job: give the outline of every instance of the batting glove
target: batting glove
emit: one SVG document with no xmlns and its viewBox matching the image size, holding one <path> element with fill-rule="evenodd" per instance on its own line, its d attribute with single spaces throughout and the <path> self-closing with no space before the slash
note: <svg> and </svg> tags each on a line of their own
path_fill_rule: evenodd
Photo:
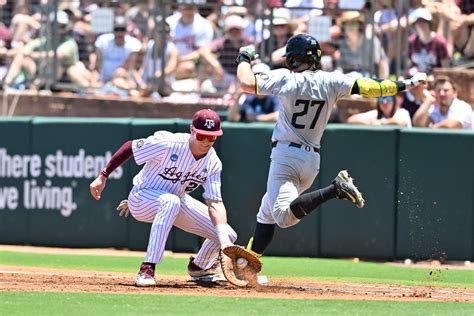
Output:
<svg viewBox="0 0 474 316">
<path fill-rule="evenodd" d="M 255 47 L 252 45 L 248 45 L 250 46 L 245 46 L 240 48 L 239 53 L 239 55 L 236 60 L 236 64 L 240 64 L 242 62 L 246 62 L 250 63 L 258 57 L 258 55 L 255 50 Z"/>
<path fill-rule="evenodd" d="M 119 213 L 119 217 L 120 216 L 128 217 L 129 213 L 128 200 L 122 200 L 119 204 L 116 209 Z"/>
<path fill-rule="evenodd" d="M 403 81 L 408 89 L 413 88 L 427 81 L 427 74 L 422 72 L 418 72 L 411 78 Z"/>
</svg>

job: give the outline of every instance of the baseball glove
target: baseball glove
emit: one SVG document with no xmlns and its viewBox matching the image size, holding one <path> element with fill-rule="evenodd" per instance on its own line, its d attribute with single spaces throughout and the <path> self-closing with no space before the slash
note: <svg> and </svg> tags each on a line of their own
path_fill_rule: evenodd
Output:
<svg viewBox="0 0 474 316">
<path fill-rule="evenodd" d="M 239 268 L 235 260 L 227 256 L 221 249 L 219 258 L 221 265 L 222 271 L 224 275 L 228 282 L 238 287 L 245 287 L 249 285 L 254 287 L 258 286 L 258 282 L 257 271 L 252 267 L 248 263 L 245 268 Z"/>
<path fill-rule="evenodd" d="M 233 262 L 235 263 L 238 258 L 243 258 L 248 261 L 248 266 L 252 267 L 257 273 L 261 271 L 262 267 L 262 264 L 259 258 L 255 255 L 247 250 L 243 247 L 236 245 L 231 245 L 222 249 L 223 253 L 232 259 Z"/>
</svg>

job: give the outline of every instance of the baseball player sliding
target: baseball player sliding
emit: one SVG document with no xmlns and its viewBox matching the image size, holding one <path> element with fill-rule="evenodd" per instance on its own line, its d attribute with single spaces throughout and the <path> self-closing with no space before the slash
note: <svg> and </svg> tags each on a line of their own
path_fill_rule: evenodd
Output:
<svg viewBox="0 0 474 316">
<path fill-rule="evenodd" d="M 287 69 L 278 69 L 254 75 L 251 69 L 251 62 L 257 57 L 254 48 L 250 46 L 242 47 L 236 61 L 238 63 L 237 76 L 243 91 L 250 94 L 277 95 L 281 98 L 282 104 L 277 122 L 272 135 L 272 145 L 271 162 L 267 184 L 267 191 L 262 200 L 253 237 L 246 248 L 261 257 L 273 238 L 275 225 L 285 228 L 295 225 L 323 203 L 334 198 L 349 200 L 360 208 L 364 206 L 364 199 L 346 170 L 341 170 L 329 186 L 312 192 L 301 194 L 310 187 L 319 172 L 320 160 L 320 141 L 333 107 L 339 98 L 353 94 L 358 94 L 367 97 L 392 96 L 403 90 L 416 86 L 427 79 L 426 73 L 418 73 L 410 79 L 402 81 L 378 80 L 367 78 L 354 79 L 343 74 L 322 71 L 320 65 L 321 49 L 319 43 L 313 36 L 306 34 L 298 34 L 288 40 L 285 53 Z"/>
<path fill-rule="evenodd" d="M 237 237 L 235 231 L 227 224 L 226 211 L 221 196 L 221 182 L 220 177 L 222 165 L 213 147 L 215 140 L 222 134 L 220 118 L 216 112 L 207 109 L 196 112 L 193 117 L 190 133 L 172 133 L 165 131 L 159 131 L 149 137 L 126 142 L 112 157 L 100 174 L 90 185 L 90 192 L 96 200 L 100 199 L 108 176 L 117 168 L 133 156 L 137 164 L 145 166 L 133 179 L 133 187 L 128 197 L 128 209 L 135 219 L 152 224 L 145 261 L 141 265 L 136 281 L 137 286 L 155 286 L 155 265 L 161 262 L 167 237 L 173 225 L 183 230 L 200 236 L 206 239 L 197 255 L 188 266 L 188 274 L 199 277 L 221 273 L 217 259 L 220 250 L 232 246 Z M 204 196 L 207 206 L 188 195 L 201 185 L 205 188 Z"/>
</svg>

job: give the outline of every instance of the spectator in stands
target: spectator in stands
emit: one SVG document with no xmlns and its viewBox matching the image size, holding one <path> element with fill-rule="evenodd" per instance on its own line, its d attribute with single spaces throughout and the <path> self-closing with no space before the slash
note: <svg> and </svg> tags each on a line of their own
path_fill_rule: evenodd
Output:
<svg viewBox="0 0 474 316">
<path fill-rule="evenodd" d="M 388 59 L 378 37 L 372 39 L 366 37 L 364 17 L 359 11 L 345 11 L 337 22 L 342 26 L 343 32 L 343 36 L 339 41 L 339 58 L 337 62 L 338 67 L 346 74 L 352 74 L 355 78 L 362 77 L 369 77 L 372 66 L 376 70 L 372 75 L 378 78 L 384 79 L 388 77 Z"/>
<path fill-rule="evenodd" d="M 397 12 L 398 0 L 380 0 L 379 2 L 380 8 L 376 11 L 374 16 L 375 28 L 375 32 L 380 38 L 387 55 L 389 62 L 389 72 L 393 75 L 396 71 L 397 45 L 398 46 L 397 38 L 399 31 L 402 37 L 400 51 L 405 51 L 408 43 L 407 39 L 405 38 L 406 28 L 408 24 L 406 15 L 402 15 L 398 19 Z M 411 14 L 415 9 L 421 5 L 421 1 L 417 0 L 411 0 L 410 5 L 407 10 L 407 14 Z"/>
<path fill-rule="evenodd" d="M 269 38 L 265 40 L 265 55 L 271 57 L 267 62 L 272 64 L 273 69 L 285 67 L 285 57 L 283 57 L 286 50 L 286 44 L 289 38 L 293 36 L 296 25 L 291 19 L 289 10 L 285 8 L 278 8 L 273 11 L 272 29 L 272 33 Z"/>
<path fill-rule="evenodd" d="M 296 32 L 316 32 L 315 36 L 318 38 L 322 51 L 321 64 L 322 70 L 333 71 L 335 67 L 335 60 L 339 59 L 339 52 L 337 42 L 337 40 L 341 38 L 342 30 L 341 26 L 337 22 L 341 14 L 339 4 L 339 0 L 323 0 L 323 10 L 313 10 L 304 23 L 301 19 L 298 22 L 299 26 Z M 313 28 L 311 29 L 310 21 L 314 22 Z M 326 27 L 326 23 L 330 24 L 329 28 Z M 306 25 L 307 31 L 304 29 Z M 320 33 L 321 37 L 317 34 Z"/>
<path fill-rule="evenodd" d="M 0 79 L 3 79 L 7 72 L 8 68 L 8 64 L 7 57 L 10 57 L 14 55 L 10 49 L 11 39 L 11 34 L 7 26 L 2 23 L 0 23 Z"/>
<path fill-rule="evenodd" d="M 442 16 L 446 16 L 445 20 L 449 20 L 452 32 L 454 51 L 460 56 L 456 56 L 459 62 L 470 61 L 474 60 L 474 2 L 470 0 L 461 0 L 459 6 L 461 12 L 457 15 L 453 15 L 453 5 L 448 8 L 441 7 L 439 11 Z"/>
<path fill-rule="evenodd" d="M 210 66 L 210 73 L 206 74 L 206 77 L 210 77 L 211 90 L 225 91 L 232 94 L 236 92 L 236 74 L 237 68 L 235 64 L 235 57 L 239 55 L 239 51 L 240 47 L 251 44 L 251 40 L 244 36 L 243 19 L 237 15 L 231 15 L 226 18 L 224 24 L 224 36 L 213 41 L 209 46 L 201 47 L 199 52 L 204 62 Z"/>
<path fill-rule="evenodd" d="M 236 6 L 232 6 L 228 8 L 228 9 L 225 16 L 237 15 L 241 17 L 243 20 L 244 36 L 250 39 L 254 42 L 256 42 L 258 37 L 262 35 L 260 34 L 256 34 L 255 17 L 254 15 L 250 13 L 248 9 L 246 7 Z"/>
<path fill-rule="evenodd" d="M 134 6 L 128 9 L 125 16 L 129 22 L 129 28 L 131 29 L 131 33 L 141 41 L 145 41 L 149 39 L 153 30 L 149 28 L 148 21 L 150 17 L 150 10 L 155 6 L 155 0 L 149 0 L 147 1 L 139 2 Z"/>
<path fill-rule="evenodd" d="M 16 3 L 20 2 L 17 0 L 4 0 L 1 5 L 0 8 L 0 15 L 2 18 L 2 22 L 6 27 L 10 27 L 14 14 Z"/>
<path fill-rule="evenodd" d="M 152 39 L 148 41 L 146 52 L 140 69 L 135 75 L 135 79 L 141 92 L 141 96 L 149 96 L 154 92 L 152 88 L 157 87 L 157 91 L 160 96 L 168 96 L 171 92 L 171 85 L 174 80 L 179 57 L 179 53 L 174 43 L 169 40 L 170 29 L 168 24 L 163 21 L 163 24 L 159 23 L 154 27 Z M 162 75 L 163 65 L 164 67 L 164 79 Z M 164 66 L 163 63 L 163 56 L 164 58 Z"/>
<path fill-rule="evenodd" d="M 101 81 L 104 82 L 110 81 L 113 79 L 128 78 L 128 72 L 135 67 L 137 55 L 141 48 L 141 44 L 139 40 L 126 34 L 126 21 L 123 16 L 119 16 L 114 19 L 114 24 L 113 33 L 104 34 L 98 37 L 95 43 L 96 53 L 96 64 L 93 68 L 99 72 Z"/>
<path fill-rule="evenodd" d="M 435 30 L 437 34 L 438 34 L 446 39 L 448 50 L 449 55 L 453 56 L 454 51 L 453 42 L 453 30 L 459 26 L 461 22 L 461 11 L 456 3 L 459 0 L 444 0 L 442 1 L 423 1 L 424 7 L 430 11 L 433 16 L 437 26 Z"/>
<path fill-rule="evenodd" d="M 80 61 L 88 65 L 89 63 L 89 54 L 93 52 L 89 44 L 88 39 L 88 35 L 91 31 L 91 27 L 90 22 L 86 22 L 83 18 L 83 14 L 81 11 L 74 8 L 68 4 L 60 7 L 67 15 L 72 25 L 72 35 L 75 40 L 78 44 L 79 48 L 79 57 Z"/>
<path fill-rule="evenodd" d="M 4 80 L 3 85 L 8 87 L 13 84 L 22 71 L 24 72 L 27 80 L 26 84 L 33 88 L 41 87 L 47 78 L 37 78 L 38 69 L 49 70 L 54 66 L 50 63 L 53 59 L 54 53 L 45 49 L 48 40 L 45 36 L 33 40 L 23 47 L 20 52 L 16 54 L 9 68 Z M 77 63 L 79 59 L 78 52 L 78 45 L 70 35 L 71 26 L 67 14 L 63 11 L 57 12 L 57 19 L 59 38 L 59 43 L 56 53 L 58 60 L 58 64 L 56 78 L 60 78 L 67 72 L 69 68 Z"/>
<path fill-rule="evenodd" d="M 414 125 L 420 127 L 465 129 L 472 129 L 472 109 L 470 105 L 463 101 L 457 98 L 457 88 L 451 79 L 446 77 L 438 77 L 435 82 L 435 97 L 427 97 L 415 114 L 413 118 Z"/>
<path fill-rule="evenodd" d="M 180 0 L 181 3 L 178 7 L 178 12 L 167 18 L 167 22 L 170 26 L 170 31 L 171 39 L 178 49 L 180 57 L 176 74 L 176 79 L 179 80 L 181 79 L 196 78 L 198 73 L 197 67 L 197 63 L 200 57 L 199 52 L 199 48 L 209 45 L 213 38 L 213 29 L 210 23 L 198 13 L 197 6 L 191 3 L 182 3 L 186 1 Z"/>
<path fill-rule="evenodd" d="M 129 8 L 129 2 L 127 1 L 112 0 L 108 0 L 108 1 L 100 1 L 99 3 L 101 2 L 101 7 L 107 8 L 111 8 L 112 9 L 114 13 L 114 17 L 125 16 L 126 12 Z"/>
<path fill-rule="evenodd" d="M 358 10 L 362 10 L 366 4 L 367 1 L 365 0 L 339 0 L 339 8 L 344 9 Z"/>
<path fill-rule="evenodd" d="M 92 33 L 90 20 L 85 18 L 85 15 L 90 13 L 80 11 L 69 3 L 65 3 L 59 7 L 67 14 L 72 26 L 71 36 L 72 36 L 78 45 L 79 53 L 79 61 L 72 66 L 68 68 L 67 72 L 69 80 L 82 88 L 96 88 L 100 86 L 99 79 L 99 72 L 90 69 L 91 59 L 95 59 L 94 44 L 95 38 L 95 34 Z"/>
<path fill-rule="evenodd" d="M 413 88 L 408 90 L 403 94 L 403 98 L 401 102 L 400 107 L 407 110 L 409 113 L 411 118 L 413 119 L 414 115 L 424 101 L 428 98 L 432 98 L 430 91 L 427 88 L 427 84 L 421 84 Z"/>
<path fill-rule="evenodd" d="M 408 111 L 404 109 L 397 106 L 396 96 L 388 96 L 386 97 L 379 97 L 377 101 L 377 108 L 373 110 L 367 112 L 355 114 L 349 117 L 347 123 L 351 124 L 374 125 L 393 125 L 398 126 L 403 128 L 408 127 L 412 127 L 411 119 Z"/>
<path fill-rule="evenodd" d="M 411 67 L 416 67 L 417 70 L 431 74 L 434 67 L 447 67 L 450 62 L 450 58 L 448 51 L 446 39 L 439 35 L 438 35 L 431 30 L 432 16 L 428 10 L 424 8 L 418 8 L 410 14 L 409 19 L 413 26 L 416 33 L 409 37 L 409 45 L 408 56 L 411 62 Z"/>
<path fill-rule="evenodd" d="M 14 7 L 13 18 L 10 25 L 10 30 L 12 38 L 11 45 L 14 48 L 21 47 L 28 43 L 35 37 L 37 32 L 40 28 L 40 22 L 41 16 L 36 10 L 39 1 L 32 1 L 32 3 L 28 3 L 30 2 L 25 0 L 20 0 L 15 3 Z"/>
<path fill-rule="evenodd" d="M 285 7 L 290 8 L 291 18 L 299 23 L 307 23 L 309 14 L 314 13 L 314 10 L 317 10 L 316 14 L 321 14 L 321 10 L 324 6 L 323 0 L 287 0 L 285 3 Z M 314 8 L 312 9 L 299 9 L 300 7 L 307 8 Z"/>
<path fill-rule="evenodd" d="M 281 102 L 278 96 L 270 95 L 243 95 L 240 102 L 236 102 L 229 108 L 228 115 L 228 120 L 236 122 L 275 122 L 278 117 L 278 113 L 281 106 Z M 269 66 L 263 63 L 255 64 L 251 69 L 255 73 L 262 73 L 270 70 Z"/>
</svg>

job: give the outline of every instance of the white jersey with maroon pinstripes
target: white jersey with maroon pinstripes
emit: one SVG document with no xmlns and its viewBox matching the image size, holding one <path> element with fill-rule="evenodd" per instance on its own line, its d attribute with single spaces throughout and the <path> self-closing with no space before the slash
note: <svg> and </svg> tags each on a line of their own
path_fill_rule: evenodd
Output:
<svg viewBox="0 0 474 316">
<path fill-rule="evenodd" d="M 273 133 L 272 140 L 277 141 L 292 142 L 319 148 L 321 138 L 325 129 L 333 107 L 337 100 L 349 94 L 354 83 L 354 79 L 341 73 L 307 70 L 300 73 L 293 72 L 286 69 L 278 69 L 261 73 L 256 75 L 258 94 L 269 95 L 267 94 L 276 95 L 282 100 L 282 105 L 279 112 L 279 116 Z"/>
<path fill-rule="evenodd" d="M 189 144 L 190 134 L 180 133 L 172 133 L 165 131 L 159 131 L 147 138 L 133 140 L 132 145 L 133 154 L 137 165 L 145 164 L 141 171 L 134 177 L 133 182 L 136 189 L 156 189 L 168 192 L 176 195 L 180 197 L 195 190 L 201 184 L 204 188 L 204 198 L 215 201 L 222 201 L 220 175 L 222 168 L 222 164 L 215 151 L 212 147 L 206 156 L 198 160 L 195 159 L 191 152 Z"/>
</svg>

